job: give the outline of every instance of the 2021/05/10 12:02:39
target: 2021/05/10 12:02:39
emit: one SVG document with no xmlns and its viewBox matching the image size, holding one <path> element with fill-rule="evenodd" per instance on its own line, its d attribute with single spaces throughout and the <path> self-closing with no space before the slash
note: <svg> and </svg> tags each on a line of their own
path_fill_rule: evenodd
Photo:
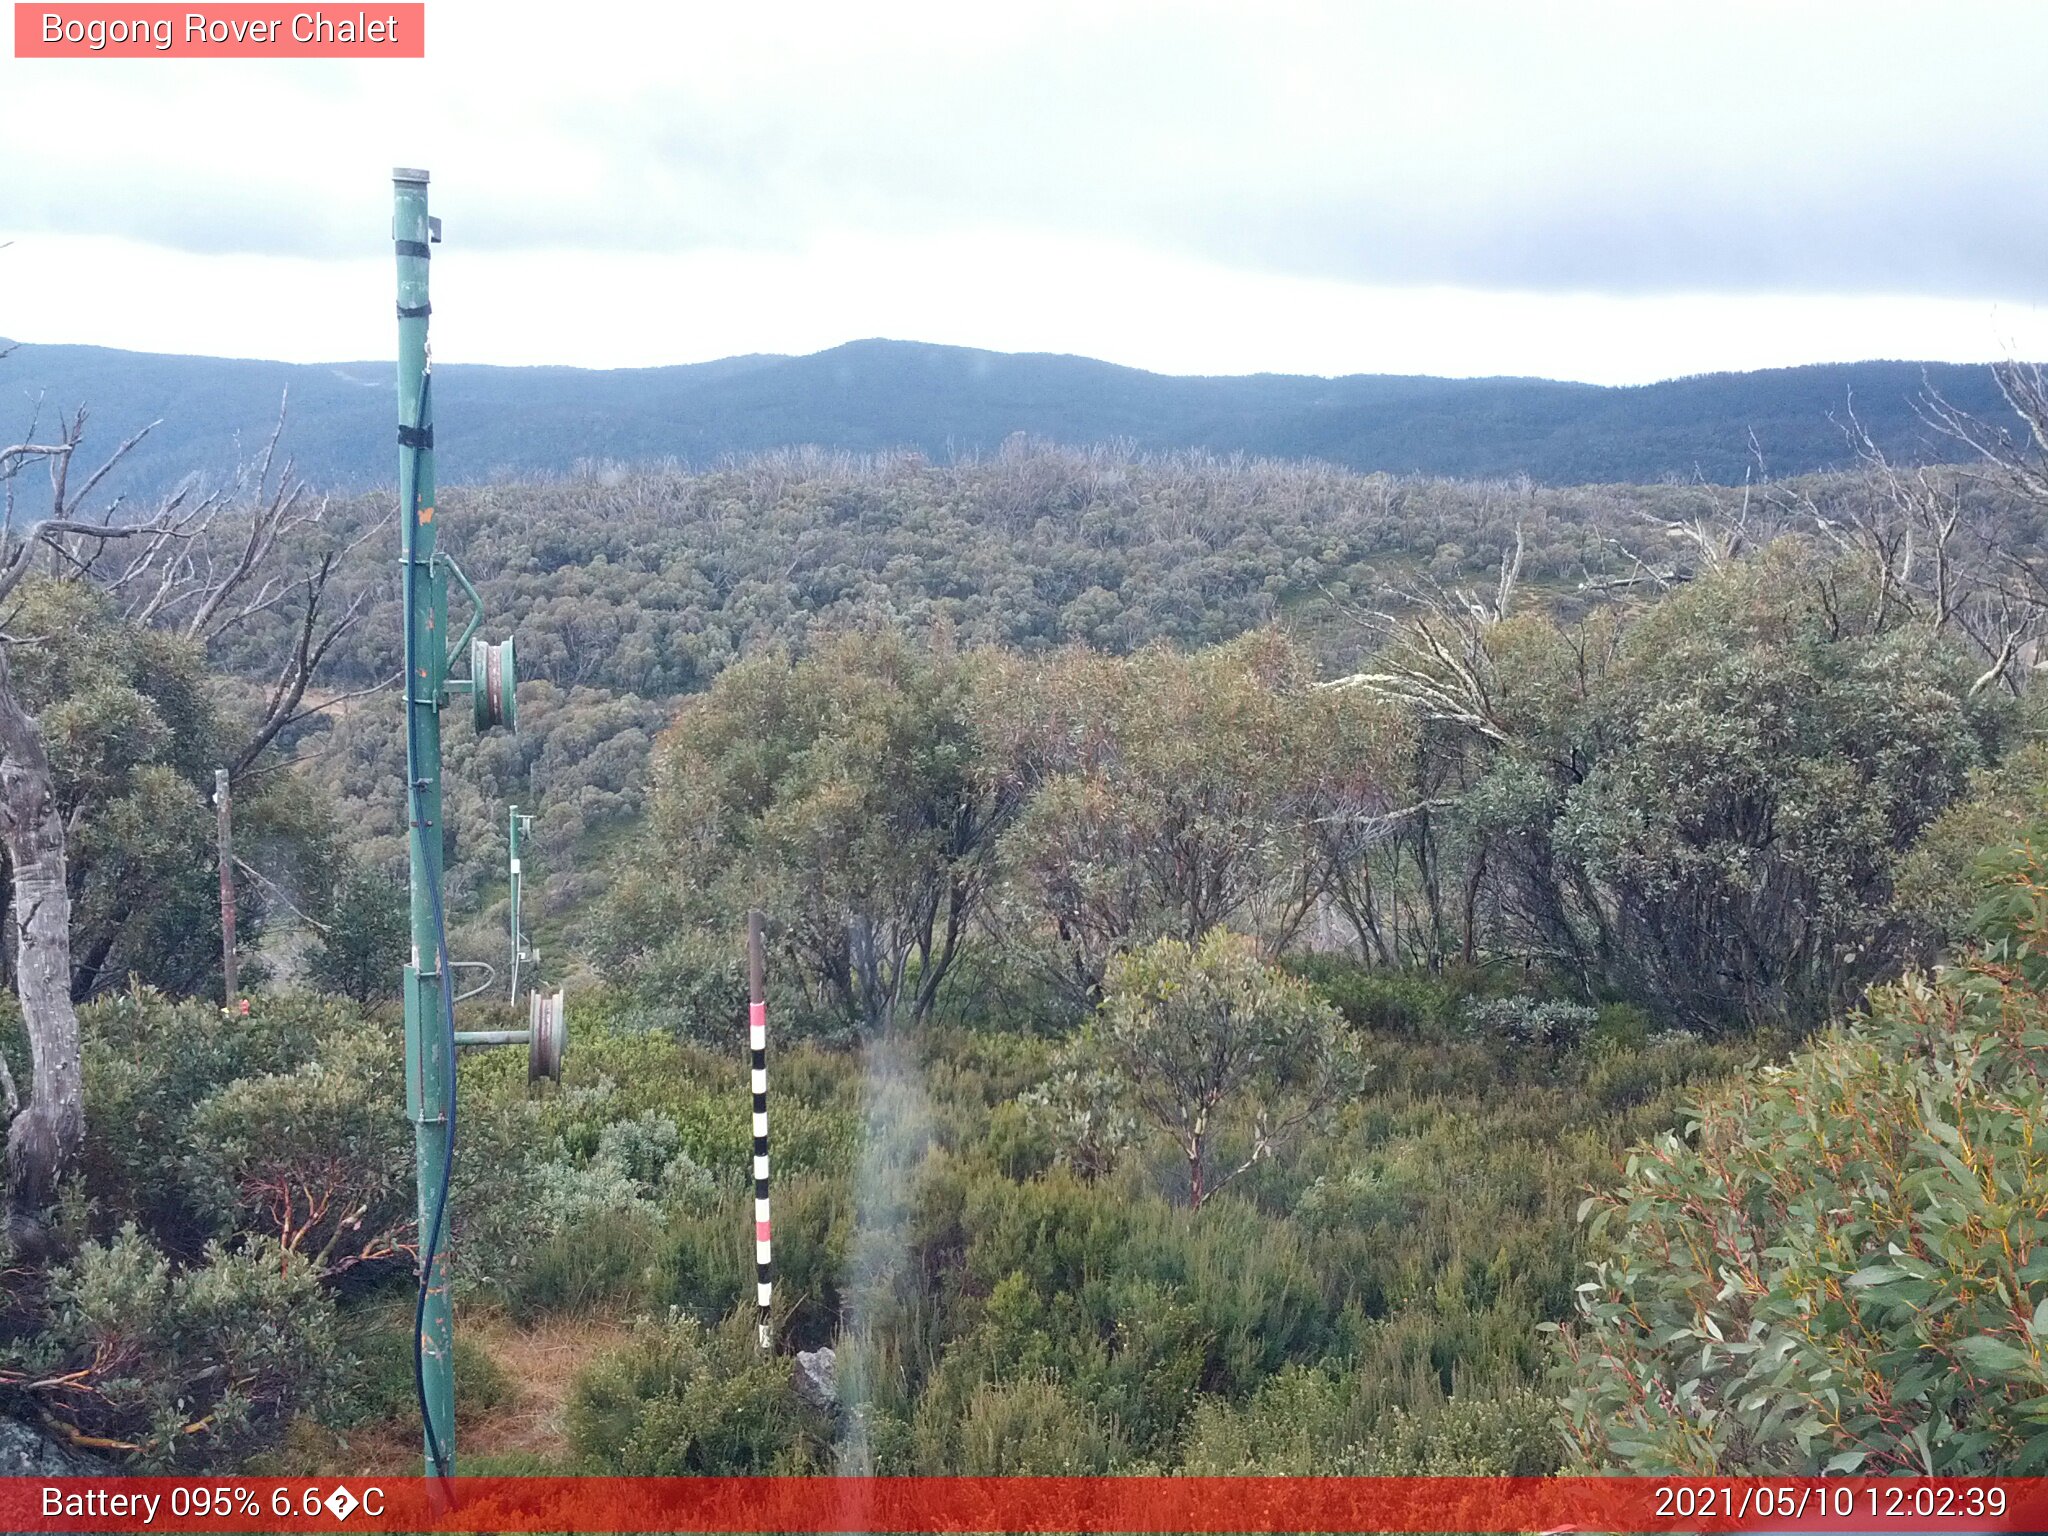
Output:
<svg viewBox="0 0 2048 1536">
<path fill-rule="evenodd" d="M 1655 1510 L 1659 1519 L 1721 1518 L 1849 1518 L 1859 1515 L 1881 1520 L 1914 1519 L 2001 1519 L 2009 1506 L 2006 1488 L 1991 1482 L 1928 1483 L 1916 1481 L 1894 1484 L 1845 1482 L 1837 1486 L 1811 1482 L 1775 1484 L 1672 1483 L 1658 1487 Z"/>
</svg>

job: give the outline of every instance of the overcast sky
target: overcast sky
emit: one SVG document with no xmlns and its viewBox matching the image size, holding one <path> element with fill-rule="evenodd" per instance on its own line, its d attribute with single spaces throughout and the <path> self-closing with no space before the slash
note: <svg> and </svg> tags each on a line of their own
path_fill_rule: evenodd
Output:
<svg viewBox="0 0 2048 1536">
<path fill-rule="evenodd" d="M 1 60 L 0 336 L 306 361 L 379 358 L 392 350 L 389 167 L 426 165 L 447 236 L 434 264 L 436 357 L 459 361 L 640 366 L 754 351 L 805 352 L 873 334 L 1012 350 L 1071 351 L 1171 372 L 1510 373 L 1625 383 L 1715 369 L 1882 357 L 1970 360 L 2048 354 L 2048 4 L 1720 3 L 1171 3 L 705 5 L 429 0 L 426 61 Z"/>
</svg>

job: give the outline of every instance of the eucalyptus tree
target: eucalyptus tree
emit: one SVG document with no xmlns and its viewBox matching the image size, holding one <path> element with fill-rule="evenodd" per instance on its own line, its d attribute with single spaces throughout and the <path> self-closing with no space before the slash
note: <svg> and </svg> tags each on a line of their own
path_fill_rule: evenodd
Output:
<svg viewBox="0 0 2048 1536">
<path fill-rule="evenodd" d="M 820 1003 L 867 1031 L 884 1032 L 928 1014 L 989 889 L 996 836 L 1016 812 L 1014 791 L 985 770 L 968 705 L 976 662 L 940 643 L 925 647 L 892 630 L 861 630 L 826 637 L 802 655 L 764 650 L 724 671 L 708 693 L 687 701 L 653 753 L 644 917 L 634 942 L 645 948 L 675 937 L 677 924 L 728 934 L 748 906 L 763 909 Z"/>
<path fill-rule="evenodd" d="M 1266 965 L 1246 937 L 1215 928 L 1194 944 L 1168 937 L 1122 954 L 1111 963 L 1103 1004 L 1073 1053 L 1080 1063 L 1104 1070 L 1146 1119 L 1172 1139 L 1186 1163 L 1190 1206 L 1197 1208 L 1230 1182 L 1280 1151 L 1361 1085 L 1368 1071 L 1356 1039 L 1335 1009 L 1308 984 Z M 1226 1168 L 1212 1167 L 1213 1153 L 1225 1141 L 1234 1147 Z"/>
<path fill-rule="evenodd" d="M 229 483 L 208 491 L 191 479 L 139 512 L 101 489 L 150 429 L 130 435 L 88 471 L 82 458 L 89 416 L 83 407 L 42 428 L 40 408 L 20 442 L 0 447 L 0 844 L 5 846 L 13 918 L 13 975 L 30 1050 L 26 1095 L 0 1062 L 0 1087 L 8 1106 L 7 1188 L 14 1218 L 45 1204 L 81 1140 L 84 1124 L 74 956 L 75 878 L 69 850 L 97 809 L 87 797 L 65 807 L 59 800 L 48 731 L 22 686 L 21 658 L 59 653 L 75 638 L 62 618 L 80 605 L 50 600 L 51 589 L 75 589 L 84 605 L 140 637 L 171 642 L 198 656 L 244 632 L 260 632 L 278 657 L 259 698 L 220 701 L 238 728 L 224 745 L 232 776 L 257 770 L 293 726 L 332 699 L 308 706 L 309 690 L 334 645 L 356 624 L 368 596 L 366 584 L 344 593 L 334 579 L 346 553 L 323 524 L 325 507 L 277 456 L 284 416 L 256 459 Z M 43 470 L 47 486 L 28 494 L 31 470 Z"/>
<path fill-rule="evenodd" d="M 1002 688 L 986 691 L 981 708 L 993 755 L 1025 788 L 1024 809 L 1002 848 L 1009 887 L 1026 923 L 1047 926 L 1058 941 L 1068 979 L 1093 1001 L 1113 956 L 1160 936 L 1194 941 L 1221 925 L 1242 926 L 1271 954 L 1285 949 L 1315 921 L 1357 850 L 1379 836 L 1402 801 L 1409 727 L 1397 711 L 1314 688 L 1313 659 L 1282 632 L 1267 628 L 1194 653 L 1154 644 L 1125 659 L 1077 649 L 1009 667 Z"/>
<path fill-rule="evenodd" d="M 1895 964 L 1913 940 L 1892 899 L 1893 879 L 1915 838 L 2002 744 L 2010 712 L 1954 637 L 1879 599 L 1867 565 L 1813 538 L 1784 538 L 1729 559 L 1644 603 L 1602 609 L 1577 625 L 1498 602 L 1490 606 L 1427 596 L 1401 619 L 1373 669 L 1343 681 L 1405 705 L 1426 723 L 1432 782 L 1442 788 L 1427 863 L 1454 867 L 1465 892 L 1464 950 L 1520 956 L 1566 974 L 1588 991 L 1619 990 L 1654 1006 L 1666 1018 L 1710 1028 L 1773 1022 L 1813 1025 Z"/>
</svg>

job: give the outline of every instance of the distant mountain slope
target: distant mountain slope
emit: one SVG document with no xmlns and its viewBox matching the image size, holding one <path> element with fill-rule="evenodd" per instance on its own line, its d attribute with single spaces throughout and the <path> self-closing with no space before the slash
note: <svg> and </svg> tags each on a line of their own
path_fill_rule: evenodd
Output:
<svg viewBox="0 0 2048 1536">
<path fill-rule="evenodd" d="M 1139 447 L 1326 459 L 1358 469 L 1485 477 L 1525 474 L 1551 484 L 1744 476 L 1753 433 L 1774 475 L 1828 467 L 1849 457 L 1836 425 L 1849 400 L 1886 449 L 1914 458 L 1947 456 L 1948 444 L 1930 439 L 1910 407 L 1925 379 L 1963 409 L 1994 415 L 2001 407 L 1986 366 L 1873 362 L 1702 376 L 1625 389 L 1517 378 L 1166 376 L 1073 356 L 1001 353 L 873 339 L 802 357 L 755 355 L 673 367 L 605 371 L 442 364 L 434 376 L 444 481 L 567 470 L 582 460 L 708 459 L 798 443 L 862 452 L 912 447 L 934 456 L 990 451 L 1015 432 L 1077 445 L 1124 438 Z M 290 445 L 307 477 L 337 490 L 379 483 L 391 472 L 394 394 L 389 363 L 303 365 L 126 352 L 95 347 L 23 345 L 0 364 L 0 434 L 14 430 L 38 393 L 49 408 L 89 403 L 103 447 L 150 419 L 163 419 L 127 482 L 146 492 L 195 469 L 216 473 L 269 430 L 281 391 L 291 391 Z"/>
</svg>

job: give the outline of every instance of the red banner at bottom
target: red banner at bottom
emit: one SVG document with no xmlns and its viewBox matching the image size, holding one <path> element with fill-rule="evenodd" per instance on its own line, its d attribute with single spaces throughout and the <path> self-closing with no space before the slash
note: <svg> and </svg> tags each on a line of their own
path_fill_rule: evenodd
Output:
<svg viewBox="0 0 2048 1536">
<path fill-rule="evenodd" d="M 2048 1479 L 1353 1478 L 1049 1477 L 979 1478 L 476 1478 L 436 1484 L 423 1479 L 43 1479 L 0 1478 L 0 1530 L 19 1532 L 904 1532 L 1190 1532 L 1900 1532 L 2048 1531 Z"/>
</svg>

